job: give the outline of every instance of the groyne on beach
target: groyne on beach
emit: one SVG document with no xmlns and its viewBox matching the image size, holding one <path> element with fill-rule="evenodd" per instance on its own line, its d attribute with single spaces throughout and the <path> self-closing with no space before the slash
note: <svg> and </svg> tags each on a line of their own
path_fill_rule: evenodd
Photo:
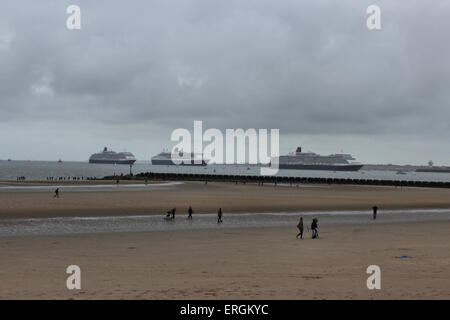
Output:
<svg viewBox="0 0 450 320">
<path fill-rule="evenodd" d="M 134 180 L 138 179 L 173 181 L 205 181 L 205 183 L 210 181 L 223 182 L 248 183 L 262 184 L 266 183 L 277 184 L 287 184 L 291 185 L 302 184 L 329 184 L 352 185 L 371 185 L 403 187 L 416 187 L 439 188 L 450 188 L 450 182 L 428 181 L 391 180 L 369 179 L 337 178 L 307 177 L 270 176 L 248 175 L 231 175 L 209 174 L 179 173 L 168 173 L 146 172 L 133 175 L 109 176 L 104 177 L 105 180 Z"/>
</svg>

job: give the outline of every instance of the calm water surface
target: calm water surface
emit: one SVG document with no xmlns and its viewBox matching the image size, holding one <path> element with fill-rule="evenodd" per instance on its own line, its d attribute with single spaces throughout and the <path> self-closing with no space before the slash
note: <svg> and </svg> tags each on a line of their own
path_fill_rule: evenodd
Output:
<svg viewBox="0 0 450 320">
<path fill-rule="evenodd" d="M 175 221 L 164 220 L 164 214 L 158 215 L 91 217 L 67 217 L 23 219 L 0 219 L 0 237 L 40 235 L 60 235 L 106 233 L 127 232 L 146 232 L 184 230 L 215 229 L 220 230 L 242 228 L 259 228 L 291 226 L 294 233 L 300 216 L 304 216 L 305 224 L 305 232 L 313 217 L 319 217 L 319 230 L 326 230 L 336 225 L 355 225 L 392 224 L 406 222 L 450 221 L 450 209 L 428 209 L 418 210 L 380 210 L 376 221 L 372 220 L 371 211 L 333 211 L 311 212 L 300 212 L 256 213 L 224 214 L 222 224 L 217 224 L 217 217 L 216 213 L 204 214 L 194 214 L 193 220 L 188 220 L 186 214 L 177 214 Z"/>
<path fill-rule="evenodd" d="M 25 176 L 27 180 L 44 180 L 48 177 L 94 177 L 101 178 L 105 176 L 117 174 L 127 174 L 131 171 L 129 165 L 90 164 L 86 162 L 64 162 L 60 163 L 56 162 L 34 161 L 0 161 L 0 180 L 15 180 L 19 176 Z M 277 175 L 282 176 L 307 177 L 342 178 L 367 179 L 394 180 L 423 181 L 445 181 L 450 182 L 450 173 L 407 172 L 406 174 L 398 174 L 394 171 L 385 171 L 363 170 L 355 172 L 344 172 L 301 170 L 280 170 Z M 164 166 L 158 165 L 154 166 L 147 162 L 136 162 L 131 169 L 134 174 L 145 172 L 189 173 L 214 174 L 255 175 L 259 175 L 260 170 L 258 167 L 241 165 L 212 165 L 204 167 L 186 166 Z"/>
</svg>

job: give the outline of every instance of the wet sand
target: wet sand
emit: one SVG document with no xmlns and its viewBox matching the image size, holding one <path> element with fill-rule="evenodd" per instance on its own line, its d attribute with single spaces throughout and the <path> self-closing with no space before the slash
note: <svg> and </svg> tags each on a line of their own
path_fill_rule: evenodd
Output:
<svg viewBox="0 0 450 320">
<path fill-rule="evenodd" d="M 3 182 L 0 187 L 0 218 L 7 228 L 14 228 L 14 219 L 57 217 L 94 217 L 163 214 L 167 209 L 175 206 L 181 215 L 190 204 L 196 213 L 215 213 L 218 207 L 223 207 L 225 214 L 224 225 L 204 228 L 140 232 L 91 233 L 63 235 L 0 236 L 0 299 L 251 299 L 402 299 L 450 299 L 450 222 L 446 213 L 433 214 L 433 221 L 423 212 L 424 220 L 416 222 L 414 213 L 398 214 L 393 222 L 383 221 L 383 209 L 450 208 L 450 190 L 445 189 L 339 185 L 263 186 L 226 183 L 210 183 L 188 182 L 176 185 L 146 186 L 141 182 L 128 182 L 130 184 L 90 186 L 62 186 L 60 199 L 53 198 L 53 184 L 49 187 L 8 189 Z M 367 222 L 345 224 L 319 218 L 320 239 L 312 240 L 305 229 L 306 239 L 297 241 L 295 223 L 290 226 L 227 227 L 227 215 L 232 213 L 251 212 L 299 212 L 317 210 L 368 210 Z M 82 271 L 82 290 L 69 291 L 65 286 L 67 265 L 78 264 Z M 366 267 L 373 264 L 380 265 L 382 273 L 382 290 L 371 291 L 366 288 Z M 376 203 L 381 210 L 378 221 L 370 221 L 370 207 Z M 25 185 L 13 183 L 14 187 Z"/>
<path fill-rule="evenodd" d="M 0 298 L 7 299 L 252 299 L 450 299 L 450 222 L 409 223 L 339 226 L 321 226 L 319 239 L 313 241 L 307 231 L 303 240 L 297 240 L 295 227 L 248 229 L 195 230 L 143 233 L 96 234 L 77 236 L 42 236 L 2 238 L 0 244 Z M 66 287 L 66 267 L 72 264 L 80 265 L 82 274 L 81 290 L 69 291 Z M 373 264 L 379 265 L 381 269 L 381 290 L 368 290 L 366 286 L 366 267 Z"/>
<path fill-rule="evenodd" d="M 341 185 L 315 185 L 285 186 L 242 184 L 210 182 L 206 185 L 202 182 L 186 182 L 181 184 L 162 187 L 147 186 L 141 181 L 128 181 L 128 186 L 121 182 L 117 187 L 114 182 L 103 182 L 104 186 L 93 187 L 91 180 L 86 187 L 77 182 L 77 188 L 72 188 L 68 185 L 60 187 L 60 199 L 53 198 L 53 187 L 60 183 L 51 183 L 51 187 L 30 189 L 4 189 L 9 185 L 15 187 L 35 185 L 37 183 L 1 183 L 0 188 L 0 218 L 25 218 L 75 216 L 83 217 L 90 216 L 105 216 L 162 214 L 172 207 L 176 207 L 178 213 L 185 213 L 190 204 L 196 213 L 215 213 L 220 206 L 227 213 L 254 212 L 298 212 L 304 210 L 369 210 L 375 204 L 382 209 L 427 208 L 450 208 L 450 189 L 381 186 Z M 133 188 L 132 184 L 140 184 Z"/>
</svg>

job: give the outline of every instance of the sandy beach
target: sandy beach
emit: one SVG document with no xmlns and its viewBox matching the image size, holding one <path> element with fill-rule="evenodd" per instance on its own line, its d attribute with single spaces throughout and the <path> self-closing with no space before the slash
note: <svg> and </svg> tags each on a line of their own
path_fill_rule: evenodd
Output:
<svg viewBox="0 0 450 320">
<path fill-rule="evenodd" d="M 54 235 L 0 236 L 0 299 L 450 299 L 450 222 L 448 218 L 431 221 L 414 221 L 412 212 L 392 223 L 383 222 L 383 214 L 375 221 L 370 220 L 370 208 L 375 203 L 382 209 L 450 208 L 450 190 L 444 189 L 320 185 L 284 186 L 237 185 L 230 183 L 203 183 L 189 182 L 174 185 L 142 186 L 142 182 L 129 182 L 127 186 L 78 186 L 74 188 L 62 187 L 60 199 L 53 198 L 54 185 L 32 189 L 22 188 L 23 184 L 2 184 L 21 188 L 5 188 L 0 189 L 0 223 L 13 227 L 11 218 L 18 219 L 58 217 L 78 217 L 123 216 L 160 214 L 169 208 L 176 206 L 182 214 L 189 204 L 193 206 L 196 214 L 214 213 L 220 205 L 226 214 L 224 223 L 220 226 L 215 223 L 204 229 L 137 232 L 118 232 Z M 299 212 L 307 210 L 367 210 L 368 218 L 365 224 L 339 224 L 323 219 L 319 219 L 320 239 L 313 240 L 306 229 L 304 240 L 297 240 L 295 223 L 290 227 L 229 228 L 227 215 L 243 212 Z M 71 291 L 66 288 L 66 267 L 74 264 L 80 266 L 82 273 L 82 289 Z M 382 290 L 368 290 L 366 286 L 366 267 L 374 264 L 380 266 L 382 274 Z"/>
<path fill-rule="evenodd" d="M 206 186 L 203 182 L 187 182 L 159 187 L 146 186 L 142 181 L 127 181 L 127 185 L 122 183 L 118 187 L 113 180 L 107 188 L 90 188 L 94 182 L 90 182 L 84 189 L 78 182 L 78 188 L 68 188 L 70 184 L 63 185 L 60 189 L 60 199 L 53 198 L 54 186 L 62 184 L 54 183 L 52 187 L 31 189 L 0 189 L 0 218 L 21 218 L 71 216 L 104 216 L 162 214 L 171 208 L 176 207 L 178 212 L 185 212 L 190 204 L 196 213 L 215 213 L 220 206 L 227 213 L 258 212 L 297 212 L 307 210 L 369 210 L 374 205 L 384 209 L 427 208 L 450 208 L 450 189 L 379 186 L 343 185 L 315 185 L 285 186 L 242 184 L 209 182 Z M 29 186 L 34 184 L 28 183 L 1 184 L 1 186 Z M 129 186 L 134 184 L 140 187 Z"/>
<path fill-rule="evenodd" d="M 135 233 L 71 236 L 4 238 L 0 242 L 0 288 L 0 298 L 7 299 L 226 299 L 450 299 L 450 236 L 448 223 L 410 223 L 406 224 L 335 227 L 322 227 L 319 240 L 311 240 L 307 232 L 304 240 L 295 239 L 296 228 L 228 229 L 170 232 Z M 79 264 L 82 274 L 81 290 L 69 291 L 65 286 L 67 265 Z M 366 286 L 366 267 L 373 264 L 379 265 L 382 273 L 381 290 L 368 290 Z"/>
</svg>

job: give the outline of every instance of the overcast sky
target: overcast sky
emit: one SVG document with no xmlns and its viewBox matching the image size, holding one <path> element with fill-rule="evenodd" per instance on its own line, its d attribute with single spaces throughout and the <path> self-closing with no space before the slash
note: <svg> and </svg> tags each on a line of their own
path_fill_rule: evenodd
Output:
<svg viewBox="0 0 450 320">
<path fill-rule="evenodd" d="M 450 1 L 380 0 L 310 0 L 197 0 L 121 1 L 1 0 L 0 5 L 0 159 L 65 160 L 87 160 L 91 154 L 107 146 L 119 151 L 131 151 L 141 160 L 147 160 L 163 148 L 171 147 L 170 134 L 176 128 L 192 128 L 194 120 L 204 120 L 204 128 L 279 128 L 281 135 L 281 154 L 291 151 L 298 145 L 318 153 L 350 152 L 363 163 L 401 163 L 424 164 L 431 159 L 437 164 L 450 165 L 449 133 L 450 129 Z M 381 6 L 381 31 L 371 31 L 366 28 L 366 9 L 371 3 Z M 81 6 L 81 30 L 70 31 L 66 27 L 66 9 L 71 3 Z"/>
</svg>

